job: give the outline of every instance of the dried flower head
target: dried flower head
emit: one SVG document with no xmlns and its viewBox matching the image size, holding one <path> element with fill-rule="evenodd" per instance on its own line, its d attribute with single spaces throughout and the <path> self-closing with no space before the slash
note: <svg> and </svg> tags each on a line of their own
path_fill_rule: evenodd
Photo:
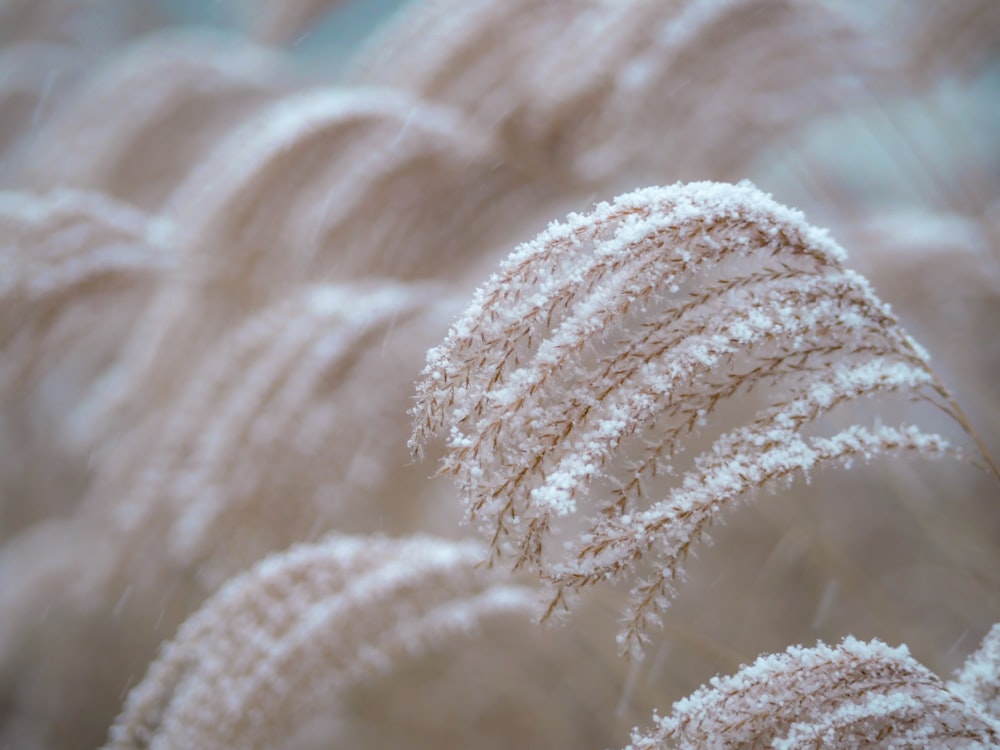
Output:
<svg viewBox="0 0 1000 750">
<path fill-rule="evenodd" d="M 821 643 L 812 648 L 791 647 L 781 654 L 764 655 L 732 676 L 714 678 L 708 685 L 676 703 L 668 716 L 654 718 L 657 728 L 645 734 L 635 730 L 628 750 L 769 747 L 785 750 L 828 747 L 894 747 L 989 748 L 1000 744 L 1000 717 L 940 679 L 911 657 L 905 645 L 894 649 L 877 640 L 866 642 L 848 636 L 834 648 Z M 996 676 L 997 656 L 994 642 L 990 667 Z M 975 663 L 981 667 L 987 659 L 980 657 Z"/>
<path fill-rule="evenodd" d="M 455 476 L 470 517 L 492 541 L 493 554 L 534 570 L 558 588 L 549 612 L 562 601 L 563 591 L 634 573 L 640 558 L 654 557 L 652 572 L 635 583 L 621 643 L 634 651 L 671 596 L 685 556 L 726 508 L 753 491 L 821 465 L 905 450 L 933 457 L 947 450 L 945 439 L 910 426 L 853 425 L 827 436 L 809 434 L 817 419 L 840 405 L 885 392 L 935 400 L 951 411 L 950 398 L 930 371 L 924 354 L 860 276 L 843 267 L 844 252 L 823 233 L 748 184 L 696 183 L 636 191 L 597 206 L 592 214 L 573 215 L 517 249 L 477 293 L 444 342 L 429 353 L 415 408 L 414 451 L 434 432 L 446 433 L 449 451 L 441 471 Z M 660 498 L 648 499 L 657 476 L 674 474 L 673 462 L 692 433 L 716 423 L 715 414 L 735 396 L 767 385 L 770 400 L 740 426 L 721 432 Z M 552 527 L 582 515 L 575 538 L 559 554 L 546 556 L 544 545 Z"/>
<path fill-rule="evenodd" d="M 131 693 L 111 732 L 108 749 L 273 747 L 311 717 L 335 710 L 338 697 L 348 688 L 389 670 L 397 663 L 473 630 L 481 618 L 534 606 L 529 590 L 496 582 L 473 566 L 482 551 L 474 544 L 416 536 L 400 540 L 377 537 L 334 536 L 313 545 L 301 545 L 261 561 L 248 572 L 233 579 L 184 624 L 175 639 L 165 646 L 143 681 Z"/>
</svg>

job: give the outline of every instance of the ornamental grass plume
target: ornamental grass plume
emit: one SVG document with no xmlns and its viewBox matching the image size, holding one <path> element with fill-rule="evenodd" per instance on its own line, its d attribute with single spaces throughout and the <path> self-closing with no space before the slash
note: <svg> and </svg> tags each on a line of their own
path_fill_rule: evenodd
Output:
<svg viewBox="0 0 1000 750">
<path fill-rule="evenodd" d="M 398 486 L 395 467 L 405 464 L 405 412 L 420 356 L 445 327 L 456 306 L 433 285 L 380 284 L 307 287 L 254 315 L 224 339 L 193 373 L 156 435 L 146 435 L 105 475 L 95 477 L 94 507 L 109 516 L 119 540 L 130 539 L 128 554 L 148 555 L 163 542 L 173 570 L 189 570 L 210 591 L 266 554 L 339 528 L 363 525 L 384 512 Z M 425 495 L 419 487 L 409 490 L 412 515 L 418 515 Z M 383 398 L 379 409 L 366 402 L 363 394 L 376 387 Z"/>
<path fill-rule="evenodd" d="M 953 681 L 948 682 L 949 690 L 964 697 L 968 702 L 980 707 L 994 719 L 1000 721 L 1000 623 L 991 628 L 976 651 L 968 657 Z"/>
<path fill-rule="evenodd" d="M 240 40 L 223 35 L 189 31 L 161 33 L 144 38 L 104 65 L 56 105 L 57 111 L 43 122 L 22 168 L 21 182 L 38 191 L 60 186 L 99 190 L 149 210 L 159 209 L 191 166 L 199 162 L 220 136 L 288 85 L 289 73 L 278 56 Z M 75 155 L 70 159 L 50 159 L 49 153 L 69 149 Z"/>
<path fill-rule="evenodd" d="M 448 451 L 441 470 L 455 477 L 470 520 L 478 522 L 496 557 L 508 557 L 557 586 L 549 612 L 562 603 L 565 591 L 622 576 L 637 578 L 620 642 L 637 654 L 648 626 L 671 599 L 683 559 L 728 505 L 760 488 L 825 465 L 907 450 L 930 458 L 949 451 L 947 440 L 914 427 L 854 424 L 829 436 L 808 434 L 815 420 L 845 403 L 883 393 L 899 393 L 936 402 L 963 424 L 966 420 L 929 367 L 924 351 L 910 338 L 861 277 L 843 267 L 844 252 L 825 235 L 748 184 L 698 183 L 637 191 L 599 205 L 591 215 L 574 215 L 515 250 L 477 294 L 442 344 L 430 352 L 414 409 L 414 452 L 436 431 L 447 435 Z M 774 395 L 742 426 L 722 432 L 682 475 L 672 466 L 690 433 L 709 427 L 727 400 L 767 386 Z M 553 526 L 582 515 L 582 530 L 557 555 L 545 555 L 544 544 Z M 648 487 L 656 477 L 680 476 L 662 501 Z M 647 553 L 656 559 L 651 572 L 631 572 Z"/>
<path fill-rule="evenodd" d="M 654 717 L 655 729 L 645 734 L 635 729 L 628 750 L 653 750 L 657 748 L 752 747 L 766 746 L 785 750 L 826 747 L 894 747 L 987 748 L 1000 744 L 1000 716 L 989 709 L 983 695 L 968 691 L 971 675 L 995 680 L 999 664 L 996 643 L 1000 627 L 995 625 L 980 651 L 970 657 L 957 682 L 946 684 L 911 657 L 905 646 L 892 648 L 877 640 L 864 642 L 849 636 L 834 648 L 821 643 L 811 648 L 791 647 L 783 653 L 762 656 L 730 677 L 716 677 L 707 685 L 675 704 L 669 716 Z"/>
<path fill-rule="evenodd" d="M 89 389 L 116 362 L 132 321 L 127 313 L 138 314 L 149 294 L 173 271 L 173 258 L 169 249 L 170 223 L 100 194 L 61 189 L 42 195 L 24 192 L 0 192 L 0 435 L 18 435 L 20 439 L 0 440 L 7 443 L 0 459 L 0 482 L 5 498 L 0 507 L 0 541 L 75 504 L 86 461 L 63 428 Z"/>
<path fill-rule="evenodd" d="M 311 717 L 337 710 L 337 694 L 455 636 L 472 632 L 481 618 L 534 606 L 529 590 L 494 581 L 473 566 L 481 551 L 471 544 L 417 536 L 402 539 L 334 536 L 312 545 L 299 545 L 259 562 L 253 569 L 233 579 L 184 624 L 173 641 L 165 646 L 142 683 L 131 692 L 124 710 L 111 730 L 108 749 L 269 747 L 294 735 Z"/>
<path fill-rule="evenodd" d="M 1000 517 L 995 476 L 977 469 L 1000 443 L 994 321 L 1000 313 L 995 3 L 983 0 L 886 4 L 803 0 L 248 0 L 202 3 L 161 0 L 0 0 L 0 671 L 0 746 L 28 750 L 137 747 L 318 748 L 341 747 L 605 748 L 650 746 L 986 746 L 997 743 L 997 630 L 975 643 L 1000 617 Z"/>
<path fill-rule="evenodd" d="M 505 219 L 524 209 L 533 192 L 518 173 L 499 165 L 496 145 L 455 112 L 394 89 L 311 90 L 279 97 L 219 142 L 213 154 L 192 169 L 185 183 L 179 186 L 166 211 L 187 230 L 186 251 L 210 281 L 232 282 L 231 296 L 256 292 L 265 296 L 311 276 L 421 278 L 457 275 L 478 243 L 488 246 Z M 392 211 L 398 220 L 390 224 L 377 221 L 383 211 Z M 363 236 L 364 252 L 353 245 Z"/>
<path fill-rule="evenodd" d="M 137 306 L 136 294 L 146 293 L 173 269 L 168 247 L 170 224 L 99 194 L 59 189 L 46 195 L 12 192 L 0 193 L 0 260 L 4 273 L 0 286 L 0 351 L 4 357 L 0 370 L 0 388 L 9 389 L 57 370 L 59 359 L 68 357 L 70 348 L 99 361 L 99 338 L 115 338 L 105 327 L 117 325 L 116 316 L 108 311 L 110 299 L 119 305 Z"/>
<path fill-rule="evenodd" d="M 615 4 L 574 0 L 555 3 L 436 0 L 408 7 L 361 53 L 351 80 L 400 87 L 459 107 L 483 126 L 496 131 L 507 148 L 507 158 L 534 173 L 554 173 L 589 186 L 633 187 L 668 172 L 676 178 L 729 179 L 743 170 L 747 161 L 777 136 L 808 119 L 857 99 L 859 78 L 881 81 L 887 50 L 860 33 L 850 19 L 835 7 L 793 0 L 624 0 Z"/>
<path fill-rule="evenodd" d="M 903 41 L 913 73 L 919 78 L 930 79 L 944 75 L 967 75 L 989 64 L 1000 43 L 1000 8 L 989 0 L 966 0 L 950 3 L 920 1 L 901 6 L 900 22 L 904 27 Z"/>
<path fill-rule="evenodd" d="M 252 37 L 263 43 L 271 45 L 285 45 L 293 43 L 304 35 L 308 35 L 312 26 L 321 20 L 339 5 L 344 4 L 345 0 L 260 0 L 243 9 L 247 16 L 246 21 L 250 28 Z"/>
<path fill-rule="evenodd" d="M 454 112 L 390 90 L 347 91 L 325 90 L 291 94 L 277 99 L 217 143 L 212 155 L 192 169 L 163 210 L 179 229 L 180 283 L 163 285 L 143 317 L 118 368 L 99 389 L 87 408 L 99 428 L 91 440 L 100 441 L 108 430 L 123 430 L 148 417 L 152 404 L 168 404 L 182 381 L 174 364 L 198 360 L 248 316 L 314 279 L 459 277 L 500 239 L 511 216 L 528 211 L 544 191 L 528 183 L 518 172 L 497 164 L 495 146 Z M 387 213 L 395 217 L 392 222 L 379 221 Z"/>
</svg>

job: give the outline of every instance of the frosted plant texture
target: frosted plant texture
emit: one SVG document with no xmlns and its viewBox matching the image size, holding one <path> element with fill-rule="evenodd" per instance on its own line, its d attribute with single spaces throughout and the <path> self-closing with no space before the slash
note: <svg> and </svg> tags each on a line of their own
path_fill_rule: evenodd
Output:
<svg viewBox="0 0 1000 750">
<path fill-rule="evenodd" d="M 0 750 L 451 748 L 966 748 L 1000 745 L 1000 336 L 999 0 L 225 0 L 0 0 Z"/>
<path fill-rule="evenodd" d="M 690 696 L 676 703 L 670 715 L 655 718 L 656 729 L 647 734 L 635 730 L 629 750 L 649 750 L 668 747 L 693 748 L 717 745 L 729 747 L 766 746 L 788 750 L 792 748 L 868 746 L 893 747 L 993 747 L 1000 741 L 1000 720 L 975 701 L 963 696 L 954 684 L 947 685 L 912 658 L 905 647 L 892 648 L 878 641 L 865 642 L 849 637 L 833 648 L 822 643 L 813 648 L 791 647 L 783 653 L 763 656 L 730 677 L 717 677 Z M 966 671 L 985 660 L 979 654 L 965 667 Z"/>
<path fill-rule="evenodd" d="M 828 237 L 748 184 L 695 183 L 636 191 L 555 225 L 513 252 L 452 327 L 444 343 L 430 352 L 414 412 L 416 432 L 411 444 L 418 451 L 428 431 L 446 433 L 449 447 L 442 470 L 455 476 L 468 513 L 492 541 L 495 554 L 535 571 L 558 588 L 550 610 L 562 602 L 563 591 L 627 574 L 647 552 L 656 559 L 654 571 L 635 587 L 620 643 L 637 650 L 647 625 L 668 602 L 685 556 L 725 507 L 753 490 L 831 462 L 844 462 L 892 451 L 911 451 L 931 458 L 948 450 L 946 440 L 912 427 L 852 425 L 829 436 L 804 434 L 813 421 L 841 404 L 889 391 L 949 401 L 922 353 L 863 278 L 843 267 L 844 253 Z M 675 473 L 671 464 L 688 434 L 707 425 L 722 402 L 762 385 L 778 393 L 744 425 L 721 433 L 662 498 L 643 503 L 648 478 Z M 545 557 L 544 542 L 552 526 L 575 513 L 587 515 L 583 534 L 553 557 Z"/>
</svg>

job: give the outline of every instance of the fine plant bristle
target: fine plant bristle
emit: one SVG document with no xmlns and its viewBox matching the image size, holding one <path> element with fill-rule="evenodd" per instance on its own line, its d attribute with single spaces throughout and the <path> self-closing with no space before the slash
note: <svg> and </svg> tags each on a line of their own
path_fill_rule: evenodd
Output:
<svg viewBox="0 0 1000 750">
<path fill-rule="evenodd" d="M 219 0 L 0 0 L 0 750 L 427 748 L 598 748 L 649 747 L 1000 747 L 1000 579 L 1000 470 L 990 455 L 1000 449 L 1000 109 L 996 106 L 1000 0 Z"/>
<path fill-rule="evenodd" d="M 315 715 L 335 710 L 338 694 L 456 636 L 473 631 L 481 618 L 534 606 L 530 590 L 498 583 L 473 567 L 482 552 L 475 545 L 417 536 L 401 540 L 374 537 L 333 536 L 313 545 L 300 545 L 259 562 L 252 570 L 232 580 L 187 621 L 133 692 L 112 730 L 107 748 L 202 748 L 269 747 Z"/>
<path fill-rule="evenodd" d="M 762 656 L 730 677 L 717 677 L 690 696 L 677 702 L 668 716 L 653 718 L 657 728 L 645 734 L 635 730 L 628 750 L 652 750 L 666 747 L 690 750 L 712 746 L 794 748 L 839 747 L 993 747 L 1000 743 L 1000 717 L 980 701 L 972 700 L 952 683 L 946 684 L 911 657 L 905 646 L 892 648 L 879 641 L 865 642 L 849 637 L 833 648 L 821 643 L 812 648 L 790 647 L 785 653 Z M 975 665 L 985 672 L 987 644 Z M 989 667 L 996 675 L 997 655 L 994 642 Z"/>
<path fill-rule="evenodd" d="M 948 688 L 953 692 L 964 697 L 967 701 L 982 708 L 1000 723 L 1000 624 L 995 624 L 985 637 L 977 651 L 970 655 L 956 675 L 956 679 L 948 683 Z"/>
<path fill-rule="evenodd" d="M 533 570 L 558 588 L 549 611 L 563 602 L 564 591 L 623 576 L 632 578 L 639 558 L 655 557 L 654 571 L 636 583 L 620 643 L 634 652 L 671 596 L 686 554 L 730 504 L 757 489 L 823 465 L 899 451 L 934 457 L 949 450 L 947 440 L 912 427 L 852 425 L 827 437 L 807 434 L 814 421 L 845 403 L 887 392 L 934 401 L 947 411 L 950 398 L 937 382 L 922 352 L 860 276 L 843 267 L 844 252 L 825 235 L 748 184 L 696 183 L 635 191 L 557 225 L 513 252 L 451 329 L 444 343 L 430 352 L 414 409 L 416 453 L 432 431 L 447 434 L 449 450 L 441 471 L 455 476 L 469 516 L 492 541 L 493 554 Z M 721 404 L 766 385 L 771 398 L 742 426 L 722 432 L 660 500 L 646 501 L 653 477 L 673 473 L 672 462 L 692 432 L 710 427 Z M 558 555 L 545 555 L 544 540 L 563 517 L 585 515 L 583 532 Z"/>
</svg>

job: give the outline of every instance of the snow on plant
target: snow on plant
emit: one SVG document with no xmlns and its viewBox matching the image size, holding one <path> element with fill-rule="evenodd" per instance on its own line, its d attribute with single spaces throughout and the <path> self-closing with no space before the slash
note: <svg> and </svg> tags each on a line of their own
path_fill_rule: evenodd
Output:
<svg viewBox="0 0 1000 750">
<path fill-rule="evenodd" d="M 622 576 L 633 579 L 632 602 L 619 643 L 637 655 L 648 628 L 673 595 L 684 558 L 726 508 L 754 490 L 831 463 L 907 451 L 932 458 L 950 450 L 946 439 L 911 426 L 851 425 L 829 436 L 806 434 L 819 417 L 848 402 L 891 392 L 935 401 L 963 422 L 952 399 L 930 370 L 925 352 L 911 339 L 861 276 L 843 267 L 844 251 L 795 212 L 779 205 L 749 184 L 692 183 L 635 191 L 554 225 L 513 252 L 429 356 L 414 409 L 416 453 L 432 432 L 447 435 L 448 449 L 441 471 L 454 476 L 471 518 L 491 541 L 494 555 L 536 572 L 557 588 L 547 613 L 563 602 L 566 591 Z M 662 497 L 650 497 L 652 478 L 675 473 L 672 463 L 691 432 L 707 428 L 722 404 L 764 386 L 770 399 L 742 426 L 722 431 Z M 584 514 L 583 531 L 554 555 L 546 555 L 545 540 L 561 518 Z M 634 572 L 639 559 L 653 557 L 652 571 Z"/>
</svg>

